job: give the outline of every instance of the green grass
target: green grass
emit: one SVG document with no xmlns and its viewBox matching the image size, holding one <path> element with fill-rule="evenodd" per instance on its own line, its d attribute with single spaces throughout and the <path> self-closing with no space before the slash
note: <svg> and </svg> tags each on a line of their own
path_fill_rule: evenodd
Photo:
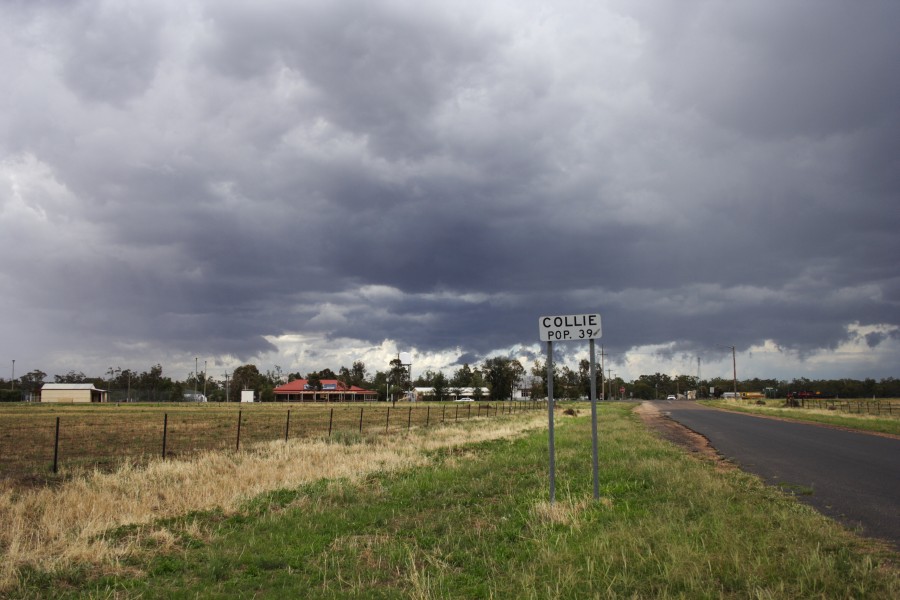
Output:
<svg viewBox="0 0 900 600">
<path fill-rule="evenodd" d="M 784 400 L 768 400 L 765 405 L 745 404 L 731 400 L 717 400 L 715 401 L 700 401 L 705 405 L 740 412 L 773 416 L 790 419 L 838 426 L 863 431 L 900 435 L 900 417 L 881 416 L 825 411 L 817 409 L 810 409 L 782 407 Z"/>
<path fill-rule="evenodd" d="M 120 565 L 120 574 L 100 576 L 83 566 L 59 574 L 28 572 L 13 597 L 272 598 L 812 598 L 900 598 L 897 554 L 860 540 L 792 498 L 739 471 L 722 472 L 649 434 L 625 405 L 602 405 L 600 415 L 601 502 L 592 501 L 590 425 L 588 417 L 559 417 L 557 432 L 557 504 L 548 506 L 547 433 L 434 452 L 430 466 L 392 474 L 376 474 L 359 483 L 325 480 L 299 489 L 281 490 L 256 498 L 231 517 L 214 512 L 191 515 L 166 524 L 181 534 L 165 550 L 146 548 L 143 559 Z M 128 528 L 108 534 L 128 536 Z"/>
</svg>

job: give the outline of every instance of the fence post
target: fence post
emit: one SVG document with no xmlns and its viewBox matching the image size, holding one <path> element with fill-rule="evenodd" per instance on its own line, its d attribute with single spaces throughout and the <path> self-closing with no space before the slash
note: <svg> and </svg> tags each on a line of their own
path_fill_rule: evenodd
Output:
<svg viewBox="0 0 900 600">
<path fill-rule="evenodd" d="M 442 405 L 442 410 L 441 423 L 443 424 L 445 420 L 446 405 Z"/>
<path fill-rule="evenodd" d="M 164 422 L 162 444 L 162 459 L 165 460 L 167 451 L 167 413 L 164 413 Z"/>
<path fill-rule="evenodd" d="M 288 409 L 287 414 L 286 420 L 285 435 L 285 442 L 287 442 L 289 438 L 290 415 L 290 409 Z"/>
<path fill-rule="evenodd" d="M 386 424 L 385 429 L 385 433 L 388 433 L 390 420 L 390 414 L 391 408 L 389 405 L 387 408 Z"/>
<path fill-rule="evenodd" d="M 243 411 L 239 410 L 238 417 L 237 428 L 237 432 L 236 451 L 239 451 L 240 444 L 241 424 L 242 416 L 242 412 Z"/>
<path fill-rule="evenodd" d="M 363 407 L 360 408 L 359 428 L 359 432 L 362 433 L 363 429 Z"/>
<path fill-rule="evenodd" d="M 333 418 L 334 408 L 331 408 L 330 410 L 329 425 L 328 432 L 328 436 L 330 439 L 332 432 Z"/>
<path fill-rule="evenodd" d="M 59 439 L 60 421 L 60 417 L 57 416 L 56 419 L 55 429 L 54 448 L 53 471 L 55 475 L 58 471 L 58 455 Z"/>
<path fill-rule="evenodd" d="M 411 415 L 412 407 L 409 407 L 408 410 L 408 416 L 407 431 L 411 430 L 410 429 L 411 421 Z"/>
<path fill-rule="evenodd" d="M 458 403 L 455 407 L 455 416 L 454 420 L 457 421 L 458 421 L 459 406 Z"/>
<path fill-rule="evenodd" d="M 430 421 L 430 406 L 427 407 L 426 418 L 426 423 L 425 425 L 426 429 L 429 425 Z"/>
<path fill-rule="evenodd" d="M 467 406 L 468 410 L 468 414 L 467 418 L 470 419 L 471 417 L 471 404 L 468 404 Z"/>
</svg>

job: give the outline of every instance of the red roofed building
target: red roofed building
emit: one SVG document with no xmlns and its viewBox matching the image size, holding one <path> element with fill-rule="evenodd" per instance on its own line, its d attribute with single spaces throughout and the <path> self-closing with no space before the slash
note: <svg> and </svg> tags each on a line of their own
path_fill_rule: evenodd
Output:
<svg viewBox="0 0 900 600">
<path fill-rule="evenodd" d="M 377 401 L 378 397 L 377 392 L 354 386 L 348 386 L 337 380 L 320 380 L 322 390 L 311 389 L 307 379 L 297 379 L 274 389 L 275 401 L 282 402 L 360 402 Z"/>
</svg>

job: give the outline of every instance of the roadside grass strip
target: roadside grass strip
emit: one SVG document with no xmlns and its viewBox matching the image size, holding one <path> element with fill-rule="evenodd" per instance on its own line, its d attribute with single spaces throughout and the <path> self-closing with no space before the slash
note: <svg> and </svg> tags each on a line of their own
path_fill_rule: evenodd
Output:
<svg viewBox="0 0 900 600">
<path fill-rule="evenodd" d="M 257 493 L 230 509 L 210 508 L 95 532 L 112 548 L 129 548 L 113 560 L 79 560 L 57 566 L 37 563 L 20 568 L 16 586 L 6 589 L 10 597 L 279 598 L 895 598 L 900 596 L 897 553 L 856 536 L 785 494 L 738 470 L 723 472 L 649 433 L 631 411 L 631 405 L 605 404 L 599 409 L 601 501 L 592 500 L 590 420 L 583 409 L 579 417 L 557 417 L 557 503 L 548 503 L 547 431 L 532 431 L 535 421 L 513 416 L 504 435 L 421 447 L 411 463 L 397 468 L 364 468 L 360 457 L 373 450 L 373 441 L 362 439 L 335 444 L 359 467 L 354 474 L 322 476 L 297 485 Z M 494 421 L 470 426 L 492 428 L 502 426 Z"/>
<path fill-rule="evenodd" d="M 704 405 L 739 412 L 748 413 L 822 424 L 877 433 L 884 433 L 900 437 L 900 413 L 896 416 L 877 416 L 869 414 L 859 414 L 845 413 L 815 408 L 782 407 L 783 400 L 774 401 L 768 400 L 765 405 L 742 404 L 732 401 L 700 401 Z"/>
</svg>

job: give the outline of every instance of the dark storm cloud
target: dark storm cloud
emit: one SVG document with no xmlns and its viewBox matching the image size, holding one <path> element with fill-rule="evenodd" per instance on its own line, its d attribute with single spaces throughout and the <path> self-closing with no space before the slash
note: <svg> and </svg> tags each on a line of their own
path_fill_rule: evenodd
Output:
<svg viewBox="0 0 900 600">
<path fill-rule="evenodd" d="M 663 346 L 672 356 L 685 352 L 715 356 L 719 344 L 744 349 L 769 342 L 808 355 L 861 336 L 875 350 L 897 340 L 899 236 L 900 82 L 893 75 L 900 11 L 895 3 L 767 2 L 732 4 L 698 1 L 672 7 L 633 1 L 578 5 L 383 2 L 199 2 L 16 4 L 5 5 L 1 59 L 13 92 L 0 102 L 2 281 L 16 284 L 4 317 L 19 346 L 37 357 L 57 349 L 72 354 L 83 339 L 142 358 L 168 352 L 248 359 L 281 351 L 279 336 L 314 334 L 334 344 L 395 342 L 401 347 L 471 358 L 537 341 L 536 316 L 602 310 L 606 343 L 620 355 L 630 347 Z"/>
</svg>

